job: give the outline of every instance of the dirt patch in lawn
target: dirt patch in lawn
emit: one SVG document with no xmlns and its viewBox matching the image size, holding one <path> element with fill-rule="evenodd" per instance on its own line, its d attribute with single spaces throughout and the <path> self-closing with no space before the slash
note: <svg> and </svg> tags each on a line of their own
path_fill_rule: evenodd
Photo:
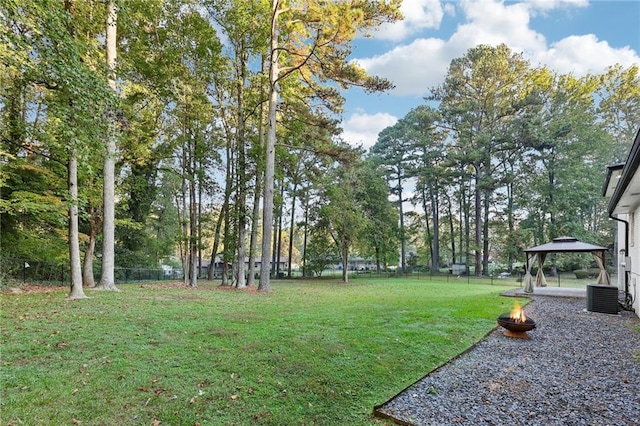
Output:
<svg viewBox="0 0 640 426">
<path fill-rule="evenodd" d="M 11 287 L 3 289 L 0 292 L 2 294 L 13 294 L 36 293 L 45 293 L 61 291 L 70 291 L 68 286 L 34 285 L 25 284 L 18 287 Z"/>
</svg>

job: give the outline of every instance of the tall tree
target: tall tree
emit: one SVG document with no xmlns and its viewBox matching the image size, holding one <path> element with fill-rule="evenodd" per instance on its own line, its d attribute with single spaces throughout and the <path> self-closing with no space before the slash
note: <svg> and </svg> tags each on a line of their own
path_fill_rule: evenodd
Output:
<svg viewBox="0 0 640 426">
<path fill-rule="evenodd" d="M 462 57 L 452 61 L 443 84 L 432 90 L 431 100 L 440 101 L 440 109 L 443 115 L 443 120 L 450 129 L 460 151 L 459 158 L 473 168 L 474 178 L 475 270 L 477 276 L 487 272 L 489 257 L 489 216 L 492 199 L 497 186 L 494 160 L 497 152 L 503 150 L 503 141 L 502 128 L 514 118 L 519 111 L 526 106 L 527 93 L 524 83 L 528 80 L 529 64 L 521 55 L 513 54 L 505 44 L 495 47 L 483 45 L 472 48 Z"/>
<path fill-rule="evenodd" d="M 538 240 L 543 241 L 563 235 L 571 235 L 579 238 L 584 236 L 585 228 L 584 212 L 592 210 L 601 182 L 592 178 L 600 172 L 606 145 L 608 140 L 602 128 L 598 123 L 593 95 L 597 87 L 597 79 L 593 76 L 578 78 L 571 75 L 556 75 L 547 70 L 541 70 L 536 91 L 540 101 L 535 120 L 528 129 L 525 140 L 530 158 L 527 162 L 531 167 L 528 172 L 533 190 L 529 195 L 527 205 L 531 209 L 528 214 L 538 216 L 540 220 L 535 231 Z"/>
<path fill-rule="evenodd" d="M 425 217 L 425 225 L 427 232 L 430 260 L 430 266 L 433 271 L 439 272 L 440 246 L 440 196 L 443 192 L 443 181 L 449 177 L 449 172 L 445 166 L 445 155 L 446 151 L 442 133 L 437 129 L 439 114 L 433 108 L 423 105 L 412 110 L 400 121 L 406 138 L 412 147 L 413 154 L 410 175 L 417 178 L 416 187 L 416 201 L 421 202 Z M 429 221 L 429 216 L 431 220 L 431 227 Z"/>
<path fill-rule="evenodd" d="M 371 153 L 381 165 L 383 172 L 386 176 L 392 193 L 396 198 L 396 203 L 399 214 L 399 218 L 401 247 L 401 259 L 400 265 L 403 273 L 406 267 L 407 249 L 407 242 L 405 226 L 405 221 L 404 204 L 406 200 L 404 194 L 406 181 L 410 178 L 411 172 L 411 163 L 413 159 L 413 146 L 409 136 L 406 133 L 405 122 L 399 122 L 394 125 L 382 130 L 379 135 L 376 143 L 371 149 Z"/>
<path fill-rule="evenodd" d="M 359 184 L 356 188 L 362 188 L 355 195 L 359 201 L 365 221 L 363 228 L 358 238 L 358 247 L 362 249 L 361 254 L 373 253 L 377 272 L 390 265 L 392 261 L 397 261 L 397 244 L 399 236 L 398 227 L 398 212 L 388 198 L 387 184 L 373 161 L 369 161 L 364 164 L 358 178 Z"/>
<path fill-rule="evenodd" d="M 640 67 L 636 64 L 627 68 L 617 65 L 610 67 L 605 73 L 600 76 L 600 83 L 598 93 L 600 100 L 598 107 L 598 111 L 606 128 L 615 141 L 611 162 L 623 162 L 629 150 L 638 128 L 640 121 Z"/>
<path fill-rule="evenodd" d="M 268 132 L 266 147 L 263 210 L 263 236 L 260 290 L 270 290 L 269 264 L 271 252 L 271 229 L 273 218 L 273 199 L 276 133 L 276 107 L 278 100 L 278 85 L 282 79 L 294 74 L 314 88 L 315 93 L 331 93 L 329 87 L 320 85 L 322 81 L 334 81 L 344 87 L 355 85 L 364 87 L 371 91 L 388 89 L 391 85 L 388 81 L 367 76 L 363 69 L 348 60 L 350 45 L 358 30 L 368 31 L 383 22 L 395 21 L 400 17 L 399 10 L 400 1 L 394 0 L 383 2 L 372 2 L 364 0 L 355 0 L 351 2 L 292 4 L 284 0 L 272 0 L 269 75 L 269 99 Z M 284 22 L 280 22 L 282 14 L 287 18 Z M 281 58 L 286 60 L 286 64 L 281 63 Z"/>
<path fill-rule="evenodd" d="M 340 167 L 334 168 L 324 185 L 325 187 L 323 196 L 325 203 L 319 208 L 320 227 L 325 229 L 331 237 L 334 244 L 340 256 L 340 262 L 342 266 L 342 282 L 348 282 L 348 265 L 349 253 L 356 241 L 359 234 L 365 226 L 364 217 L 357 198 L 357 187 L 362 184 L 355 164 L 344 164 Z"/>
<path fill-rule="evenodd" d="M 107 290 L 118 291 L 115 282 L 114 270 L 115 266 L 115 165 L 117 130 L 117 113 L 114 108 L 109 115 L 109 125 L 106 138 L 103 173 L 103 219 L 102 271 L 100 281 L 97 288 Z M 107 5 L 106 40 L 106 59 L 109 72 L 108 83 L 111 89 L 116 92 L 116 84 L 117 32 L 117 8 L 115 0 L 108 0 Z"/>
</svg>

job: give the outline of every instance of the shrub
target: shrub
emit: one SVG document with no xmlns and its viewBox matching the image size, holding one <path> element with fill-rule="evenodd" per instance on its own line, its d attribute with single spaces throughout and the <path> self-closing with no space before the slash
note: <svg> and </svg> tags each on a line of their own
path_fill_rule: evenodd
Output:
<svg viewBox="0 0 640 426">
<path fill-rule="evenodd" d="M 594 279 L 598 277 L 601 271 L 597 268 L 591 268 L 589 269 L 575 270 L 574 273 L 575 274 L 577 279 L 585 279 L 589 278 Z"/>
<path fill-rule="evenodd" d="M 589 278 L 589 272 L 585 270 L 575 270 L 574 273 L 575 274 L 577 279 L 585 279 Z"/>
</svg>

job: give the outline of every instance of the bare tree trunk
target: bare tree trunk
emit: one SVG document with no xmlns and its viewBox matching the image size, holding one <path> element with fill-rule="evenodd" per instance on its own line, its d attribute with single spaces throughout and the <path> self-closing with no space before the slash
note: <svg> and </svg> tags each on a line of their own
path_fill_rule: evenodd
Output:
<svg viewBox="0 0 640 426">
<path fill-rule="evenodd" d="M 491 189 L 486 189 L 482 191 L 484 195 L 483 206 L 483 253 L 482 257 L 483 275 L 489 275 L 489 270 L 488 266 L 489 262 L 489 213 L 491 197 Z"/>
<path fill-rule="evenodd" d="M 508 212 L 508 222 L 509 240 L 512 244 L 515 243 L 514 234 L 515 236 L 514 209 L 514 185 L 513 181 L 510 181 L 507 186 L 508 206 L 507 208 Z M 513 270 L 514 256 L 513 251 L 509 250 L 508 255 L 507 266 L 507 270 L 512 273 Z"/>
<path fill-rule="evenodd" d="M 199 172 L 197 182 L 198 186 L 197 205 L 197 259 L 198 275 L 199 279 L 202 269 L 202 251 L 203 247 L 202 240 L 202 205 L 203 183 L 201 177 L 202 176 Z M 203 167 L 201 159 L 202 158 L 198 158 L 198 168 L 200 171 Z"/>
<path fill-rule="evenodd" d="M 406 240 L 404 220 L 403 200 L 402 193 L 403 189 L 402 184 L 401 173 L 398 169 L 398 184 L 397 188 L 399 208 L 400 229 L 401 237 L 401 270 L 404 274 L 406 266 Z"/>
<path fill-rule="evenodd" d="M 82 269 L 82 274 L 83 286 L 91 288 L 95 287 L 95 284 L 93 272 L 93 259 L 95 252 L 96 242 L 99 226 L 99 216 L 95 208 L 91 208 L 91 215 L 89 221 L 89 225 L 90 229 L 89 234 L 89 242 L 85 251 Z"/>
<path fill-rule="evenodd" d="M 188 236 L 188 222 L 187 215 L 189 211 L 187 208 L 187 196 L 186 179 L 184 175 L 184 169 L 186 166 L 186 148 L 183 144 L 182 151 L 182 156 L 183 172 L 181 178 L 181 202 L 182 218 L 181 222 L 182 232 L 182 247 L 184 247 L 182 255 L 183 273 L 184 271 L 183 282 L 184 285 L 188 285 L 190 273 L 190 246 Z"/>
<path fill-rule="evenodd" d="M 181 189 L 176 188 L 175 184 L 172 184 L 173 190 L 174 200 L 177 212 L 177 216 L 180 227 L 180 236 L 178 246 L 179 255 L 183 271 L 183 281 L 185 285 L 188 272 L 188 263 L 186 259 L 187 254 L 186 243 L 186 228 L 184 200 L 185 196 L 184 191 L 184 179 L 181 180 Z"/>
<path fill-rule="evenodd" d="M 455 240 L 454 226 L 453 221 L 452 202 L 451 199 L 452 198 L 447 195 L 447 205 L 449 221 L 449 227 L 451 242 L 452 258 L 455 262 L 456 247 Z"/>
<path fill-rule="evenodd" d="M 195 151 L 195 147 L 192 147 L 191 156 L 192 158 L 190 163 L 191 171 L 189 183 L 189 247 L 190 269 L 190 274 L 189 287 L 197 287 L 198 272 L 197 255 L 198 250 L 197 245 L 197 203 L 195 185 L 194 167 L 195 159 L 193 159 Z"/>
<path fill-rule="evenodd" d="M 273 213 L 275 159 L 276 125 L 276 110 L 278 99 L 278 93 L 277 80 L 279 75 L 278 24 L 279 13 L 278 8 L 279 0 L 272 0 L 272 11 L 270 56 L 269 79 L 270 88 L 269 99 L 268 130 L 266 149 L 265 164 L 264 199 L 263 200 L 263 229 L 262 258 L 259 290 L 271 290 L 269 271 L 270 267 Z"/>
<path fill-rule="evenodd" d="M 343 236 L 341 247 L 342 262 L 343 268 L 342 275 L 342 279 L 344 283 L 348 283 L 348 256 L 349 252 L 347 243 L 344 239 L 344 237 Z"/>
<path fill-rule="evenodd" d="M 111 111 L 109 119 L 108 132 L 106 140 L 106 150 L 103 168 L 103 233 L 102 256 L 102 267 L 101 278 L 97 288 L 105 290 L 118 291 L 115 282 L 114 270 L 115 266 L 115 167 L 117 128 L 115 111 Z M 116 91 L 115 71 L 117 52 L 117 8 L 114 0 L 109 0 L 107 5 L 106 54 L 109 71 L 109 84 L 112 90 Z"/>
<path fill-rule="evenodd" d="M 238 81 L 237 98 L 237 122 L 236 149 L 238 153 L 238 169 L 236 174 L 238 178 L 236 203 L 237 211 L 237 236 L 236 275 L 235 279 L 236 283 L 236 288 L 241 289 L 246 288 L 245 262 L 246 248 L 246 237 L 247 215 L 246 197 L 247 171 L 245 143 L 245 122 L 243 109 L 245 76 L 246 72 L 246 53 L 243 47 L 240 52 L 240 69 Z"/>
<path fill-rule="evenodd" d="M 230 220 L 231 212 L 231 205 L 228 205 L 224 213 L 224 221 L 223 238 L 222 238 L 224 246 L 221 258 L 222 263 L 221 265 L 222 269 L 221 274 L 221 285 L 224 286 L 230 285 L 229 281 L 228 266 L 229 256 L 228 251 L 231 243 L 230 239 L 231 227 L 231 218 Z"/>
<path fill-rule="evenodd" d="M 262 182 L 263 172 L 260 159 L 257 159 L 256 166 L 253 207 L 251 223 L 251 232 L 249 250 L 248 273 L 248 278 L 247 285 L 251 286 L 255 284 L 255 263 L 257 247 L 260 212 L 260 201 L 262 189 Z M 265 148 L 265 139 L 263 122 L 264 116 L 264 103 L 260 108 L 258 122 L 258 133 L 260 152 Z M 264 71 L 266 57 L 262 56 L 262 71 Z M 264 98 L 264 94 L 261 89 L 262 98 Z"/>
<path fill-rule="evenodd" d="M 248 275 L 247 286 L 251 286 L 255 284 L 255 264 L 257 244 L 258 229 L 260 210 L 259 206 L 261 185 L 260 173 L 258 172 L 256 176 L 254 195 L 251 229 L 249 250 L 248 263 Z"/>
<path fill-rule="evenodd" d="M 282 226 L 284 203 L 284 177 L 281 182 L 280 195 L 280 199 L 281 201 L 278 210 L 277 236 L 276 242 L 277 242 L 274 259 L 275 271 L 275 277 L 280 277 L 280 260 L 282 257 Z"/>
<path fill-rule="evenodd" d="M 481 174 L 476 165 L 476 176 L 474 192 L 475 208 L 474 206 L 475 228 L 475 275 L 479 277 L 482 275 L 482 252 L 481 248 L 482 244 L 482 200 L 480 186 Z"/>
<path fill-rule="evenodd" d="M 430 227 L 429 220 L 429 215 L 428 211 L 429 211 L 427 203 L 427 196 L 425 188 L 425 185 L 421 185 L 421 194 L 422 206 L 424 213 L 425 217 L 426 239 L 429 247 L 430 259 L 430 268 L 433 268 L 433 255 L 432 255 L 434 248 L 433 240 Z"/>
<path fill-rule="evenodd" d="M 293 195 L 290 222 L 289 242 L 288 265 L 288 269 L 287 274 L 288 278 L 292 278 L 292 267 L 293 245 L 293 239 L 295 224 L 295 216 L 296 200 L 297 182 L 295 180 L 292 193 Z"/>
<path fill-rule="evenodd" d="M 225 208 L 223 212 L 224 216 L 223 236 L 222 240 L 224 245 L 222 255 L 222 266 L 221 285 L 224 286 L 230 285 L 229 280 L 228 265 L 230 261 L 233 261 L 233 254 L 230 254 L 233 244 L 232 242 L 233 228 L 231 221 L 232 208 L 237 208 L 231 204 L 231 197 L 233 190 L 234 162 L 231 135 L 227 136 L 226 151 L 226 157 L 227 165 L 225 191 Z M 231 278 L 233 281 L 233 273 Z"/>
<path fill-rule="evenodd" d="M 435 189 L 433 184 L 430 184 L 429 192 L 430 192 L 433 226 L 433 236 L 431 256 L 431 267 L 432 272 L 438 273 L 440 268 L 439 259 L 440 230 L 439 228 L 440 224 L 439 217 L 439 200 Z"/>
<path fill-rule="evenodd" d="M 246 270 L 245 266 L 246 248 L 246 209 L 245 200 L 239 200 L 238 202 L 242 204 L 239 207 L 238 230 L 237 257 L 236 261 L 237 265 L 236 276 L 236 288 L 242 289 L 246 287 Z M 242 197 L 244 197 L 244 193 L 243 191 Z"/>
<path fill-rule="evenodd" d="M 208 269 L 208 280 L 214 280 L 215 264 L 220 240 L 221 228 L 225 210 L 228 203 L 226 199 L 225 200 L 222 207 L 219 212 L 214 233 L 214 241 L 211 253 L 210 262 Z"/>
<path fill-rule="evenodd" d="M 303 242 L 302 265 L 302 274 L 304 278 L 307 273 L 306 263 L 307 255 L 308 230 L 309 208 L 309 196 L 307 192 L 304 199 L 304 231 Z"/>
<path fill-rule="evenodd" d="M 69 202 L 68 212 L 69 220 L 69 231 L 68 229 L 71 281 L 71 285 L 68 299 L 82 299 L 86 298 L 83 289 L 79 241 L 78 203 L 77 159 L 76 152 L 70 149 L 68 164 L 68 180 Z"/>
<path fill-rule="evenodd" d="M 278 231 L 278 222 L 274 220 L 273 229 L 273 234 L 276 236 L 273 238 L 272 251 L 272 256 L 270 262 L 270 276 L 275 276 L 276 270 L 277 259 L 278 247 L 278 237 L 277 239 Z"/>
<path fill-rule="evenodd" d="M 83 287 L 94 288 L 96 284 L 94 279 L 93 272 L 93 263 L 92 259 L 95 253 L 96 240 L 95 235 L 89 235 L 89 242 L 85 251 L 84 256 L 82 267 L 82 277 Z"/>
</svg>

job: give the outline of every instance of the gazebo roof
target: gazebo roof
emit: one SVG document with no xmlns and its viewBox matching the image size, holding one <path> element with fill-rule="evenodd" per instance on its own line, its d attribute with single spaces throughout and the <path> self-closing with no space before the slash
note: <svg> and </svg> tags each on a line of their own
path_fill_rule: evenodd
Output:
<svg viewBox="0 0 640 426">
<path fill-rule="evenodd" d="M 599 246 L 579 241 L 576 238 L 567 236 L 554 238 L 552 242 L 523 250 L 528 253 L 533 253 L 531 252 L 539 253 L 562 252 L 582 252 L 607 251 L 606 247 Z"/>
</svg>

